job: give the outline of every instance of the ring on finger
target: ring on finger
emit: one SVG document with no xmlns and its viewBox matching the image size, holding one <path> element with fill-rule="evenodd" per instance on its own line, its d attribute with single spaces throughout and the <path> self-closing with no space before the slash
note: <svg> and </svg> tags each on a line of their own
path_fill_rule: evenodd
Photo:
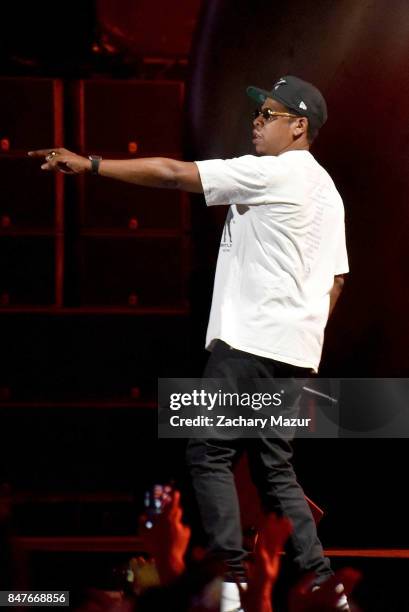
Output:
<svg viewBox="0 0 409 612">
<path fill-rule="evenodd" d="M 57 154 L 55 151 L 51 151 L 46 157 L 47 158 L 45 158 L 47 162 L 48 162 L 54 158 Z"/>
</svg>

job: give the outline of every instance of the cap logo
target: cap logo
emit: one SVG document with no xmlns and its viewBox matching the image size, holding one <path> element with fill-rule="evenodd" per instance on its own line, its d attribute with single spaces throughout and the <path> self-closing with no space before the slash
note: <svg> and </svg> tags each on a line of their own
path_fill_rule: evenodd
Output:
<svg viewBox="0 0 409 612">
<path fill-rule="evenodd" d="M 300 108 L 304 110 L 307 110 L 307 107 L 305 103 L 303 102 L 305 101 L 301 101 L 299 105 L 299 109 Z"/>
<path fill-rule="evenodd" d="M 281 86 L 280 85 L 286 84 L 288 82 L 284 79 L 280 79 L 279 82 L 278 80 L 274 87 L 274 90 L 279 89 L 277 88 Z"/>
</svg>

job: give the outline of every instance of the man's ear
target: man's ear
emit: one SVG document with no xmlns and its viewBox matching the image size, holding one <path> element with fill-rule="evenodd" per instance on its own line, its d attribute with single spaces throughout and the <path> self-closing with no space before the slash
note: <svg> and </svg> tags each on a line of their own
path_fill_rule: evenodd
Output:
<svg viewBox="0 0 409 612">
<path fill-rule="evenodd" d="M 308 128 L 308 119 L 305 117 L 300 117 L 296 119 L 295 118 L 293 125 L 293 132 L 295 137 L 298 138 L 304 133 L 307 134 Z"/>
</svg>

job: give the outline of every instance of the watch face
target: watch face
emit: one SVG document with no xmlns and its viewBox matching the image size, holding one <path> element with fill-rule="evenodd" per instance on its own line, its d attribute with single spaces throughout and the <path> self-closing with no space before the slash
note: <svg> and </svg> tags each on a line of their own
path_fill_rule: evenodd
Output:
<svg viewBox="0 0 409 612">
<path fill-rule="evenodd" d="M 102 158 L 103 157 L 99 156 L 90 155 L 89 158 L 91 161 L 91 174 L 98 174 L 99 164 Z"/>
</svg>

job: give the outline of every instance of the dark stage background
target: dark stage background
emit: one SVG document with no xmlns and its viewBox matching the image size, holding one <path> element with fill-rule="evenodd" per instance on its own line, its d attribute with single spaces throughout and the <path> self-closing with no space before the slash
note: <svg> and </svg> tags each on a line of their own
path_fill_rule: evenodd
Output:
<svg viewBox="0 0 409 612">
<path fill-rule="evenodd" d="M 409 9 L 406 1 L 296 0 L 286 3 L 224 0 L 164 2 L 102 1 L 71 3 L 63 13 L 50 2 L 24 4 L 24 20 L 20 3 L 1 9 L 3 26 L 0 66 L 0 324 L 1 328 L 0 417 L 2 435 L 0 473 L 4 493 L 13 499 L 12 528 L 18 536 L 83 535 L 132 535 L 147 485 L 174 477 L 183 487 L 192 521 L 196 517 L 184 471 L 183 443 L 156 439 L 155 398 L 157 376 L 199 376 L 206 356 L 203 347 L 219 238 L 225 210 L 206 210 L 202 197 L 133 188 L 100 179 L 42 176 L 37 163 L 26 158 L 26 150 L 63 144 L 80 152 L 119 158 L 152 155 L 194 159 L 250 154 L 251 104 L 244 92 L 249 83 L 267 88 L 280 76 L 293 73 L 318 85 L 328 102 L 329 119 L 312 151 L 333 177 L 344 200 L 351 273 L 327 332 L 321 375 L 337 377 L 407 377 L 409 370 L 408 279 L 409 107 Z M 327 512 L 319 529 L 326 547 L 409 547 L 405 501 L 406 440 L 298 440 L 295 461 L 304 490 Z"/>
</svg>

